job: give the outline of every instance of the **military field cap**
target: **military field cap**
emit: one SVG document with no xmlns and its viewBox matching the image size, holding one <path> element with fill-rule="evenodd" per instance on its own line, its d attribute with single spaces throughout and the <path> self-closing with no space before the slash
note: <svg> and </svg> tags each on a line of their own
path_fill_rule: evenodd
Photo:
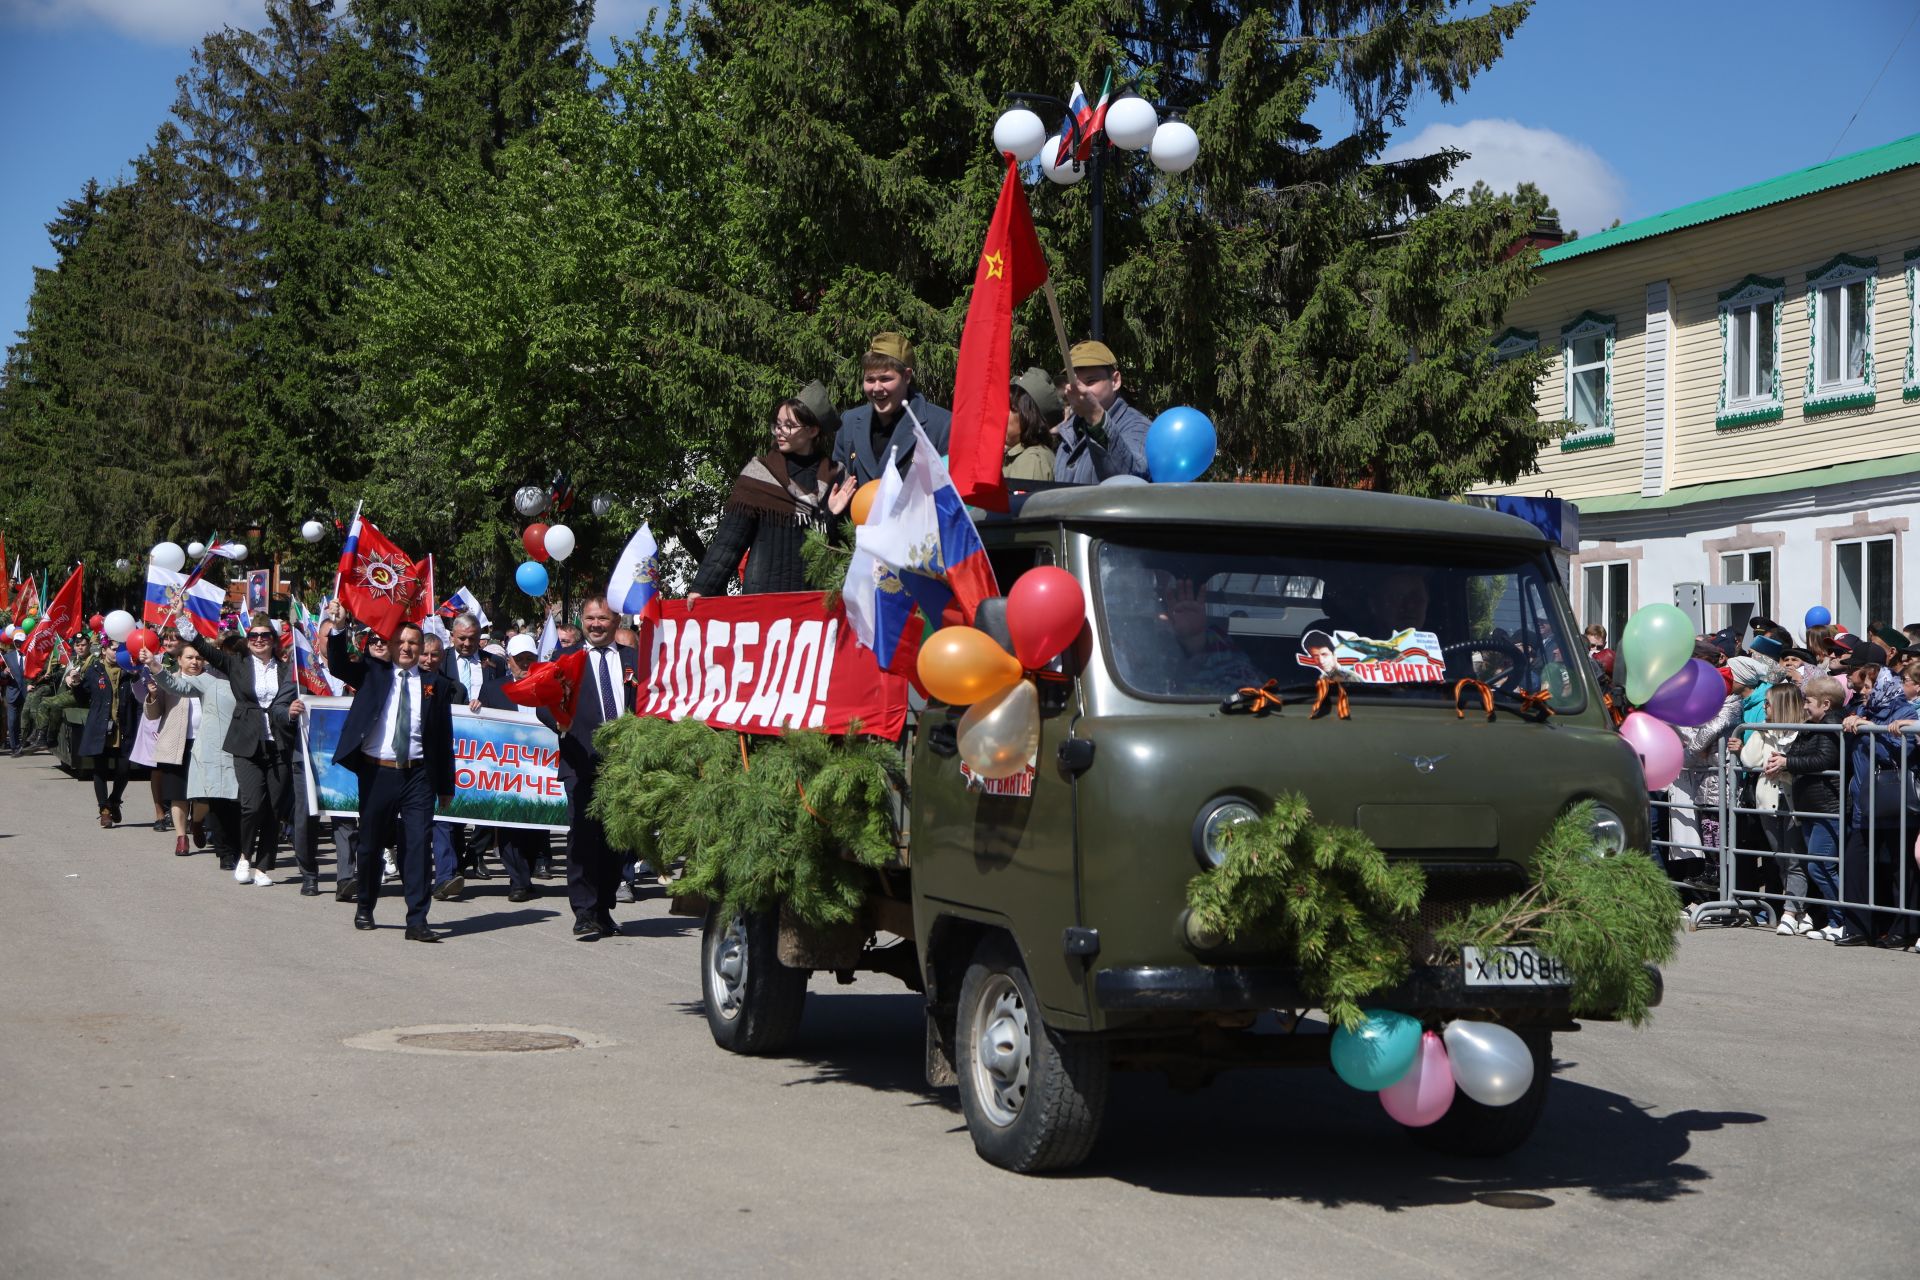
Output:
<svg viewBox="0 0 1920 1280">
<path fill-rule="evenodd" d="M 1084 341 L 1073 346 L 1070 351 L 1071 364 L 1073 368 L 1117 367 L 1118 362 L 1110 348 L 1105 343 L 1098 341 Z"/>
<path fill-rule="evenodd" d="M 1063 402 L 1054 384 L 1052 375 L 1038 367 L 1029 367 L 1014 383 L 1028 393 L 1043 416 L 1047 418 L 1058 418 L 1064 410 Z"/>
<path fill-rule="evenodd" d="M 818 421 L 822 429 L 830 431 L 837 429 L 839 418 L 837 410 L 824 384 L 816 379 L 800 390 L 795 397 L 803 403 Z"/>
<path fill-rule="evenodd" d="M 893 359 L 910 368 L 913 367 L 913 351 L 910 343 L 903 334 L 888 331 L 875 334 L 869 344 L 868 353 L 876 353 Z"/>
</svg>

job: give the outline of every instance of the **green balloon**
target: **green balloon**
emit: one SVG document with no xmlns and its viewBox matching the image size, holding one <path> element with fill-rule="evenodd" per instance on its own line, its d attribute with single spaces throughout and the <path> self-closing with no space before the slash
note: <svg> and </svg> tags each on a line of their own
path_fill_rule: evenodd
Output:
<svg viewBox="0 0 1920 1280">
<path fill-rule="evenodd" d="M 1622 634 L 1618 650 L 1627 667 L 1626 686 L 1628 697 L 1636 704 L 1644 704 L 1668 680 L 1686 666 L 1693 654 L 1695 636 L 1689 616 L 1672 604 L 1654 604 L 1639 609 L 1629 620 Z"/>
</svg>

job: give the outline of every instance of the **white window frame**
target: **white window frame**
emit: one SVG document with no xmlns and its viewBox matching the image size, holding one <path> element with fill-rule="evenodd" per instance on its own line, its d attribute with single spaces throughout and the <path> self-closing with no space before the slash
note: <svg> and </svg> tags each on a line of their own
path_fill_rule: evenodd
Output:
<svg viewBox="0 0 1920 1280">
<path fill-rule="evenodd" d="M 1810 355 L 1802 413 L 1809 415 L 1871 406 L 1875 398 L 1873 350 L 1873 318 L 1877 273 L 1877 259 L 1840 254 L 1818 271 L 1809 274 L 1807 285 L 1807 314 L 1810 332 Z M 1819 376 L 1823 361 L 1821 299 L 1827 290 L 1839 290 L 1838 297 L 1845 299 L 1845 286 L 1864 281 L 1864 346 L 1861 377 L 1845 377 L 1833 382 L 1823 382 Z M 1844 315 L 1839 329 L 1844 335 L 1846 328 Z"/>
<path fill-rule="evenodd" d="M 1785 281 L 1749 275 L 1733 288 L 1719 294 L 1719 320 L 1723 351 L 1722 378 L 1715 422 L 1716 429 L 1727 429 L 1780 420 L 1784 417 L 1780 349 Z M 1772 371 L 1769 386 L 1744 397 L 1735 397 L 1737 348 L 1736 330 L 1744 317 L 1756 317 L 1760 307 L 1772 307 Z M 1757 355 L 1757 344 L 1750 349 L 1750 356 Z M 1757 358 L 1751 372 L 1757 375 Z"/>
<path fill-rule="evenodd" d="M 1718 552 L 1715 567 L 1720 585 L 1756 581 L 1752 574 L 1752 557 L 1763 556 L 1769 560 L 1765 592 L 1754 610 L 1756 616 L 1774 618 L 1773 598 L 1779 558 L 1774 547 L 1760 546 Z M 1725 627 L 1732 624 L 1732 605 L 1724 605 L 1720 609 L 1720 626 Z M 1729 574 L 1726 562 L 1738 558 L 1741 572 L 1736 576 Z"/>
<path fill-rule="evenodd" d="M 1599 422 L 1590 426 L 1577 427 L 1561 438 L 1561 450 L 1567 452 L 1608 445 L 1614 442 L 1612 369 L 1615 351 L 1615 322 L 1613 317 L 1585 311 L 1562 330 L 1560 337 L 1563 372 L 1563 408 L 1570 422 L 1574 398 L 1573 391 L 1575 375 L 1597 367 L 1591 364 L 1575 367 L 1573 360 L 1574 343 L 1596 336 L 1604 337 L 1602 361 L 1598 367 L 1602 370 L 1601 414 Z"/>
<path fill-rule="evenodd" d="M 1905 272 L 1909 305 L 1909 340 L 1902 394 L 1903 401 L 1920 400 L 1920 247 L 1907 250 L 1905 257 Z"/>
<path fill-rule="evenodd" d="M 1890 548 L 1888 570 L 1889 625 L 1898 627 L 1898 586 L 1899 552 L 1896 535 L 1887 534 L 1833 541 L 1832 547 L 1832 568 L 1834 591 L 1834 622 L 1843 626 L 1851 634 L 1864 636 L 1871 619 L 1873 577 L 1868 547 L 1874 544 L 1886 544 Z M 1842 548 L 1859 548 L 1863 587 L 1858 618 L 1844 616 L 1841 601 L 1841 567 L 1839 563 Z"/>
<path fill-rule="evenodd" d="M 1582 629 L 1597 622 L 1608 629 L 1608 647 L 1618 646 L 1620 639 L 1619 632 L 1624 629 L 1624 621 L 1632 614 L 1632 560 L 1613 560 L 1601 562 L 1581 564 L 1580 602 L 1583 615 L 1588 612 L 1589 574 L 1598 572 L 1601 589 L 1600 617 L 1581 616 Z M 1616 602 L 1612 598 L 1611 587 L 1614 569 L 1623 569 L 1625 600 L 1618 603 L 1622 626 L 1618 627 L 1612 625 Z"/>
</svg>

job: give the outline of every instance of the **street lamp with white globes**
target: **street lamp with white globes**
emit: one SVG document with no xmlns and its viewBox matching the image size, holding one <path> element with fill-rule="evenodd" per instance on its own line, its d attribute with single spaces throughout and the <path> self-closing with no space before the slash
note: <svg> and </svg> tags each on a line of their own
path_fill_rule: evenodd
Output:
<svg viewBox="0 0 1920 1280">
<path fill-rule="evenodd" d="M 1088 142 L 1068 103 L 1050 95 L 1012 92 L 1005 95 L 1009 101 L 1058 109 L 1063 114 L 1060 132 L 1049 135 L 1040 116 L 1023 104 L 1004 112 L 995 123 L 993 137 L 996 148 L 1024 164 L 1038 156 L 1045 178 L 1061 186 L 1075 185 L 1091 172 L 1091 338 L 1103 340 L 1104 228 L 1104 184 L 1102 180 L 1107 144 L 1125 151 L 1146 150 L 1153 166 L 1170 175 L 1187 171 L 1199 157 L 1199 139 L 1192 128 L 1179 120 L 1162 121 L 1154 105 L 1131 93 L 1110 103 L 1103 124 Z M 1083 145 L 1089 145 L 1089 161 L 1076 158 Z M 1065 147 L 1066 161 L 1055 163 Z"/>
</svg>

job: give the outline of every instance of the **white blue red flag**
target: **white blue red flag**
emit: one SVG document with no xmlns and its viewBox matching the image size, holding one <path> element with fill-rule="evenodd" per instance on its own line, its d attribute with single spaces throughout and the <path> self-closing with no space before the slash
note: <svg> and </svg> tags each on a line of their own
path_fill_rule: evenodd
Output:
<svg viewBox="0 0 1920 1280">
<path fill-rule="evenodd" d="M 608 601 L 614 613 L 642 615 L 650 619 L 658 616 L 658 607 L 660 570 L 657 545 L 648 525 L 644 523 L 627 544 L 612 572 L 607 591 Z"/>
<path fill-rule="evenodd" d="M 197 578 L 190 581 L 186 576 L 149 563 L 142 612 L 142 621 L 156 627 L 179 623 L 182 627 L 190 625 L 199 635 L 211 639 L 219 635 L 222 610 L 226 592 L 216 585 Z"/>
<path fill-rule="evenodd" d="M 901 590 L 918 605 L 932 626 L 938 627 L 949 604 L 957 607 L 963 621 L 970 623 L 980 602 L 999 593 L 983 544 L 944 464 L 916 421 L 913 459 L 897 490 L 890 494 L 884 478 L 865 525 L 856 530 L 856 548 L 896 576 Z M 873 580 L 875 633 L 881 635 L 880 620 L 899 604 L 878 598 L 894 594 L 892 584 L 876 573 Z M 874 647 L 884 667 L 892 665 L 887 654 Z M 858 586 L 850 569 L 849 585 Z"/>
<path fill-rule="evenodd" d="M 448 623 L 463 615 L 471 615 L 483 630 L 490 625 L 490 620 L 475 594 L 467 587 L 463 586 L 449 596 L 438 608 L 438 615 Z"/>
</svg>

